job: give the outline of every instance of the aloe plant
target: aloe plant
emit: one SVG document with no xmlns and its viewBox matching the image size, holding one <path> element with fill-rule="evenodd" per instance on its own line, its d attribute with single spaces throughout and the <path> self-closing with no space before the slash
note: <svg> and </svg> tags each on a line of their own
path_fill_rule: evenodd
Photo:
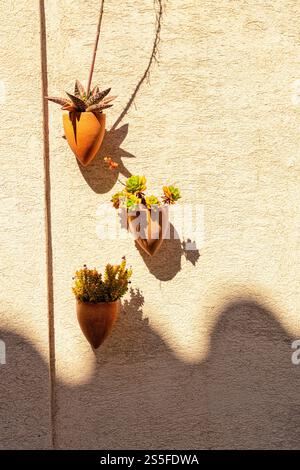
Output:
<svg viewBox="0 0 300 470">
<path fill-rule="evenodd" d="M 76 80 L 73 94 L 66 92 L 69 99 L 57 97 L 45 97 L 46 99 L 62 106 L 63 110 L 82 112 L 92 112 L 96 114 L 102 113 L 103 110 L 112 106 L 111 101 L 117 97 L 115 96 L 107 96 L 112 88 L 110 88 L 100 91 L 98 86 L 95 86 L 91 91 L 91 85 L 95 62 L 99 39 L 100 34 L 100 30 L 104 9 L 104 0 L 101 0 L 98 22 L 96 36 L 93 53 L 92 61 L 89 74 L 87 86 L 87 90 L 85 90 L 82 84 L 77 80 Z"/>
<path fill-rule="evenodd" d="M 110 88 L 100 91 L 98 86 L 95 86 L 88 94 L 81 83 L 77 80 L 76 80 L 73 94 L 66 92 L 68 99 L 64 98 L 56 97 L 46 97 L 48 100 L 60 105 L 61 105 L 62 109 L 72 112 L 74 111 L 81 112 L 85 112 L 102 113 L 103 110 L 108 108 L 112 106 L 111 102 L 117 97 L 115 96 L 107 96 L 111 90 Z"/>
</svg>

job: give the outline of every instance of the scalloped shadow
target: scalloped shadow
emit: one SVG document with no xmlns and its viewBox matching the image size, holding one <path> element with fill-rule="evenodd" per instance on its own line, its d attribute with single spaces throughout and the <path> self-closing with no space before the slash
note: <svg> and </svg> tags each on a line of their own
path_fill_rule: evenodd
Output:
<svg viewBox="0 0 300 470">
<path fill-rule="evenodd" d="M 57 379 L 55 387 L 55 430 L 56 448 L 65 449 L 223 449 L 298 449 L 300 444 L 300 397 L 299 393 L 300 381 L 299 366 L 292 365 L 291 359 L 293 338 L 276 318 L 276 312 L 269 310 L 253 298 L 234 298 L 234 285 L 230 304 L 220 303 L 215 315 L 216 322 L 212 328 L 209 348 L 203 360 L 193 364 L 175 354 L 149 322 L 143 312 L 144 297 L 139 291 L 132 291 L 129 299 L 124 301 L 122 313 L 111 336 L 96 353 L 93 373 L 85 383 L 71 385 Z M 5 341 L 7 352 L 7 365 L 1 365 L 0 396 L 1 400 L 0 417 L 3 424 L 0 431 L 0 448 L 5 449 L 35 449 L 50 448 L 49 391 L 49 378 L 48 365 L 29 339 L 1 327 L 0 338 Z M 188 305 L 181 314 L 187 315 Z"/>
</svg>

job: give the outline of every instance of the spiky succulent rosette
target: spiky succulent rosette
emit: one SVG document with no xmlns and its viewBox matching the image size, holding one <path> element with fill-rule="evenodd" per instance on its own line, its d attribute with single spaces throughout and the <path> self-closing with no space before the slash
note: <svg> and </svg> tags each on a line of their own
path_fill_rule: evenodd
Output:
<svg viewBox="0 0 300 470">
<path fill-rule="evenodd" d="M 61 105 L 62 109 L 71 112 L 92 112 L 97 114 L 102 113 L 103 110 L 111 107 L 112 106 L 111 102 L 117 97 L 115 96 L 107 96 L 112 88 L 105 89 L 107 90 L 100 91 L 98 86 L 94 87 L 92 91 L 87 95 L 87 94 L 82 84 L 77 80 L 76 80 L 73 94 L 66 92 L 69 99 L 57 97 L 46 97 L 46 99 L 55 103 Z"/>
</svg>

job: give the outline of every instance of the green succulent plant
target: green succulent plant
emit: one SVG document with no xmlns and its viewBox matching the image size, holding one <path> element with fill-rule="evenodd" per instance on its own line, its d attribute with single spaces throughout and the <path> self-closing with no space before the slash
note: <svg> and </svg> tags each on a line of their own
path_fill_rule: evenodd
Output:
<svg viewBox="0 0 300 470">
<path fill-rule="evenodd" d="M 126 182 L 126 189 L 128 193 L 136 194 L 137 193 L 141 193 L 146 190 L 146 180 L 145 176 L 142 176 L 134 175 L 130 177 L 129 177 Z"/>
<path fill-rule="evenodd" d="M 137 206 L 141 204 L 149 209 L 160 206 L 162 204 L 174 204 L 181 197 L 179 189 L 173 186 L 163 186 L 163 195 L 160 199 L 154 195 L 147 196 L 143 193 L 146 189 L 146 180 L 145 176 L 134 175 L 127 179 L 123 190 L 118 192 L 113 195 L 111 201 L 116 209 L 123 206 L 129 210 L 137 209 Z"/>
<path fill-rule="evenodd" d="M 163 189 L 164 195 L 162 198 L 163 202 L 167 204 L 173 204 L 181 197 L 179 189 L 173 186 L 164 186 Z"/>
<path fill-rule="evenodd" d="M 87 94 L 82 84 L 77 80 L 76 80 L 73 94 L 66 92 L 69 99 L 57 97 L 46 97 L 48 100 L 60 105 L 61 105 L 62 109 L 71 112 L 92 112 L 97 114 L 102 113 L 103 110 L 108 108 L 112 106 L 111 102 L 117 97 L 115 96 L 107 96 L 112 88 L 105 89 L 107 90 L 100 91 L 98 86 L 94 87 L 92 91 Z"/>
<path fill-rule="evenodd" d="M 73 279 L 74 283 L 72 290 L 76 298 L 79 302 L 90 303 L 94 303 L 109 302 L 117 300 L 123 296 L 127 292 L 129 281 L 132 275 L 132 270 L 126 268 L 126 262 L 125 257 L 119 265 L 115 265 L 107 264 L 103 275 L 95 269 L 89 269 L 85 265 L 83 269 L 77 270 Z"/>
<path fill-rule="evenodd" d="M 120 207 L 126 208 L 130 210 L 132 210 L 136 209 L 139 204 L 141 204 L 141 198 L 137 197 L 135 194 L 127 193 L 124 190 L 123 192 L 119 192 L 113 195 L 112 199 L 110 200 L 113 202 L 113 206 L 117 209 Z"/>
<path fill-rule="evenodd" d="M 113 203 L 113 207 L 117 209 L 122 205 L 122 201 L 124 198 L 124 192 L 116 192 L 112 197 L 111 202 Z"/>
<path fill-rule="evenodd" d="M 124 197 L 124 202 L 123 206 L 125 207 L 129 210 L 134 210 L 138 208 L 139 204 L 141 204 L 142 200 L 134 194 L 127 194 L 125 198 Z"/>
<path fill-rule="evenodd" d="M 146 205 L 149 209 L 153 206 L 159 206 L 161 204 L 159 200 L 156 196 L 152 195 L 150 196 L 146 196 L 145 199 Z"/>
</svg>

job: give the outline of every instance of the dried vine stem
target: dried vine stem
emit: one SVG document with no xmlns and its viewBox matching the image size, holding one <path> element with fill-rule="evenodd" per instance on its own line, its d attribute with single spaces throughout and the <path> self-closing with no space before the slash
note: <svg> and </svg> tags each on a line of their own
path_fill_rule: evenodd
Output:
<svg viewBox="0 0 300 470">
<path fill-rule="evenodd" d="M 92 62 L 89 74 L 88 82 L 87 87 L 87 92 L 86 90 L 87 97 L 89 96 L 90 92 L 91 85 L 94 68 L 97 51 L 100 34 L 102 18 L 103 17 L 104 5 L 104 0 L 101 0 L 101 3 L 99 17 L 96 38 L 94 48 Z"/>
<path fill-rule="evenodd" d="M 115 130 L 120 123 L 128 112 L 135 99 L 140 88 L 145 80 L 149 83 L 151 67 L 154 62 L 159 64 L 159 50 L 160 36 L 162 24 L 162 19 L 164 11 L 164 4 L 163 0 L 154 0 L 154 7 L 156 12 L 155 21 L 155 35 L 154 42 L 152 48 L 150 57 L 146 68 L 142 76 L 138 82 L 134 90 L 125 107 L 120 115 L 112 126 L 111 130 Z"/>
</svg>

